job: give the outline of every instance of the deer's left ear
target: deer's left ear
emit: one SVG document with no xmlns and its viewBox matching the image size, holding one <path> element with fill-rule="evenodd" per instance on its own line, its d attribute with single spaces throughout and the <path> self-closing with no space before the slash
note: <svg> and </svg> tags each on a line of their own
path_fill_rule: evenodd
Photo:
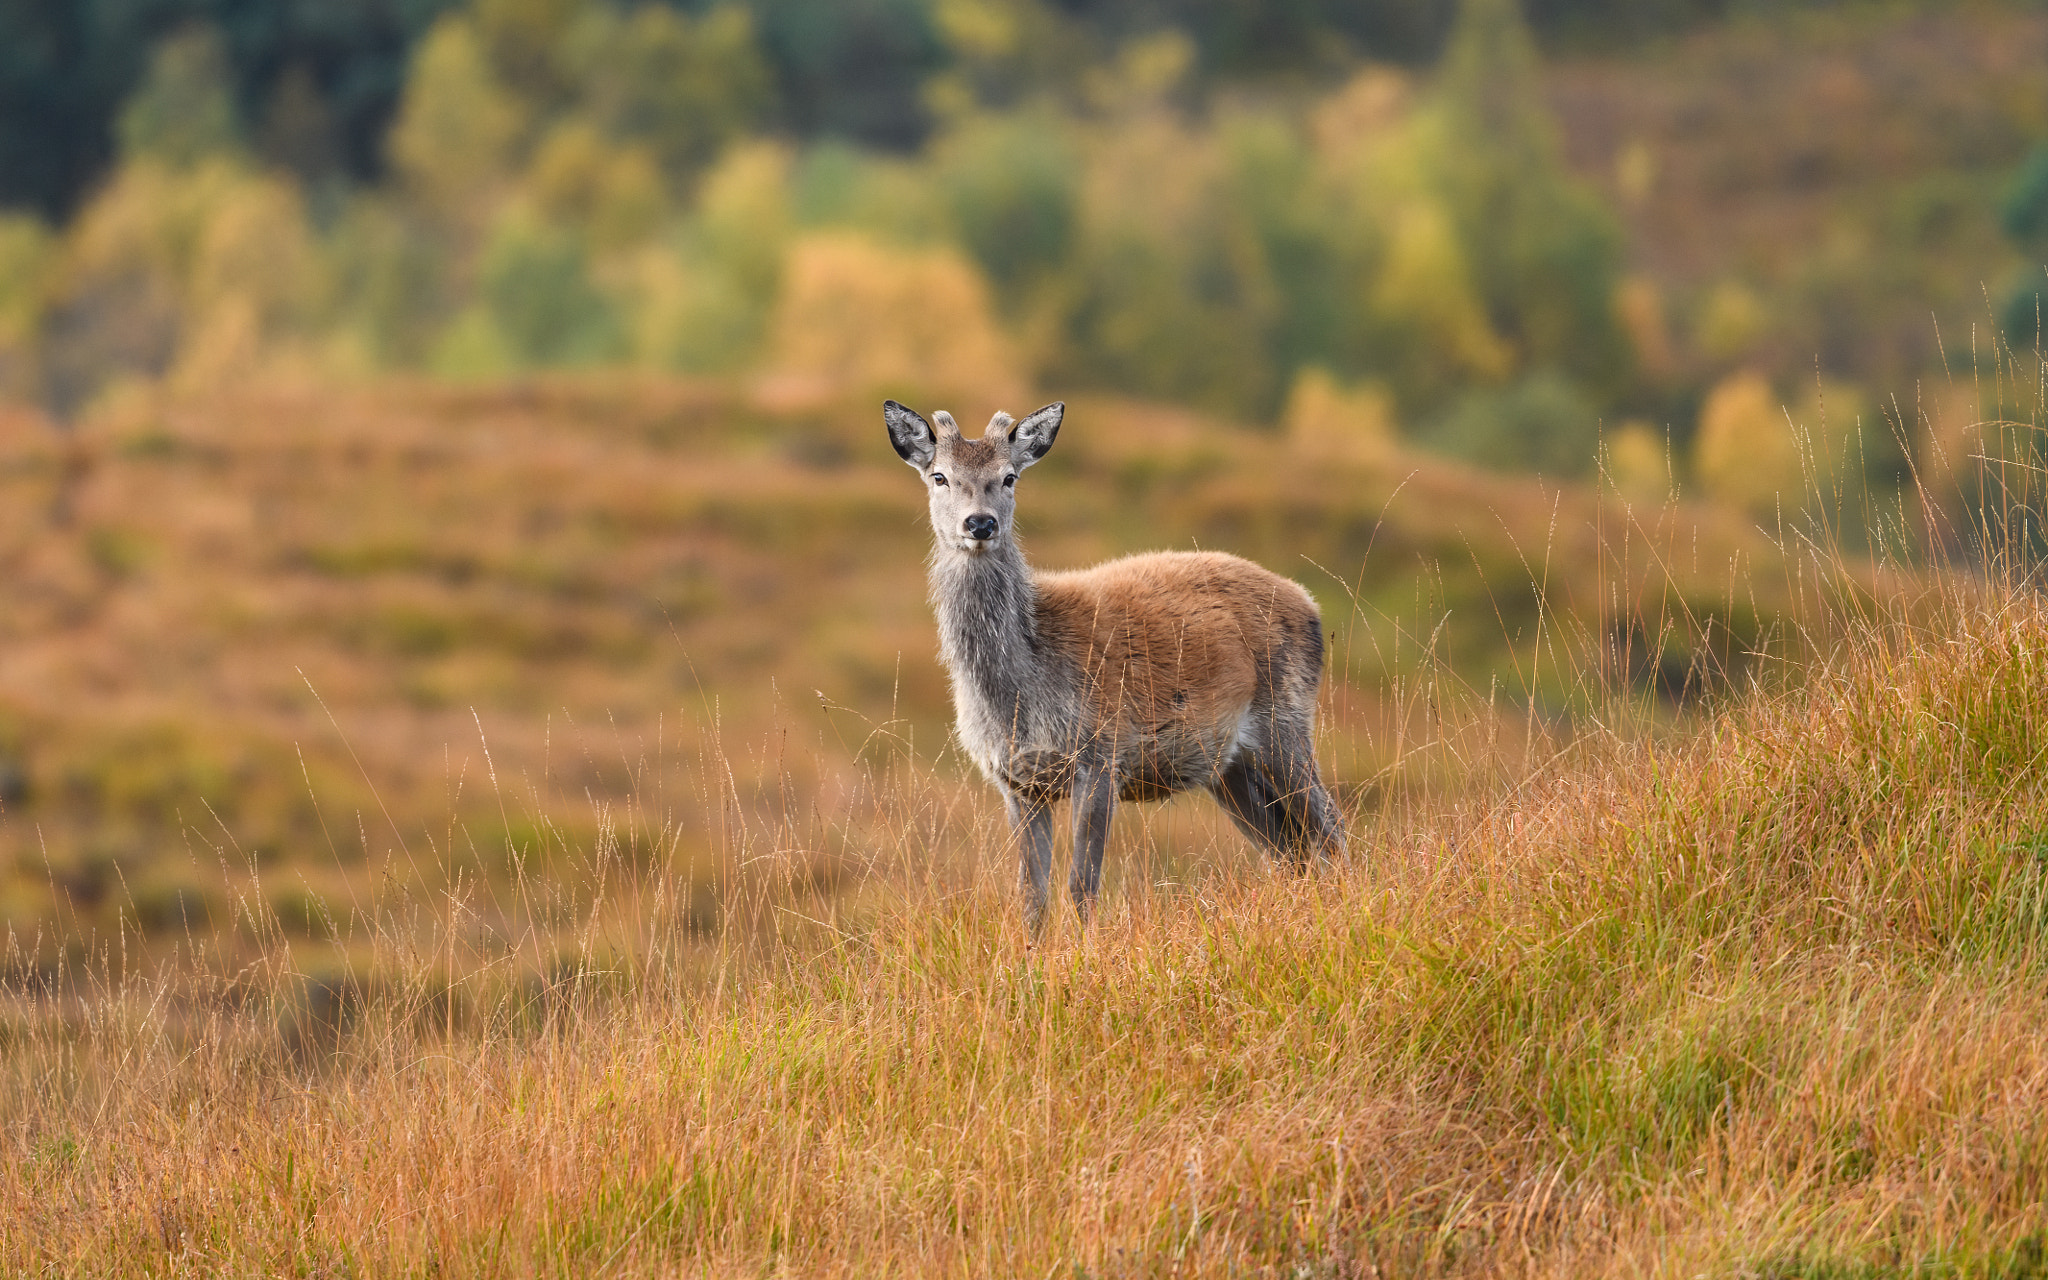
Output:
<svg viewBox="0 0 2048 1280">
<path fill-rule="evenodd" d="M 1036 411 L 1011 427 L 1008 436 L 1013 463 L 1021 470 L 1043 457 L 1051 448 L 1057 436 L 1064 412 L 1064 402 L 1055 402 Z"/>
</svg>

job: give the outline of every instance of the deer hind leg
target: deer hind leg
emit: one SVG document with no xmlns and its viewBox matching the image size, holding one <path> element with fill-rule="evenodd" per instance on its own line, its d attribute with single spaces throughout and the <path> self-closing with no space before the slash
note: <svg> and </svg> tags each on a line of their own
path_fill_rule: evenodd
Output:
<svg viewBox="0 0 2048 1280">
<path fill-rule="evenodd" d="M 1301 839 L 1302 860 L 1325 863 L 1343 856 L 1346 846 L 1346 835 L 1340 810 L 1333 796 L 1321 780 L 1315 759 L 1311 722 L 1304 720 L 1287 725 L 1277 739 L 1284 753 L 1285 800 L 1295 816 L 1295 827 Z"/>
<path fill-rule="evenodd" d="M 1345 838 L 1338 806 L 1317 775 L 1310 736 L 1305 725 L 1275 725 L 1265 745 L 1244 751 L 1220 772 L 1211 791 L 1238 827 L 1280 861 L 1300 872 L 1313 862 L 1327 861 L 1343 853 Z"/>
<path fill-rule="evenodd" d="M 1018 838 L 1020 858 L 1020 882 L 1025 902 L 1025 918 L 1028 931 L 1034 939 L 1042 933 L 1047 913 L 1053 832 L 1052 809 L 1041 799 L 1028 798 L 1014 791 L 1005 790 L 1004 797 L 1012 827 Z"/>
</svg>

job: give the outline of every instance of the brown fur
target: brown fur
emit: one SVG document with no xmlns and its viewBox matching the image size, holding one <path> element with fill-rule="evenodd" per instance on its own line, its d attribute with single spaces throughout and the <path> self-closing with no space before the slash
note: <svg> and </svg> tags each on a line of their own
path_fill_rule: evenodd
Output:
<svg viewBox="0 0 2048 1280">
<path fill-rule="evenodd" d="M 1225 764 L 1247 709 L 1269 704 L 1312 715 L 1320 658 L 1320 619 L 1316 604 L 1300 586 L 1236 556 L 1212 553 L 1142 553 L 1081 571 L 1035 573 L 1041 642 L 1085 673 L 1098 733 L 1124 744 L 1150 743 L 1147 763 L 1172 767 L 1172 777 L 1199 784 Z M 1151 798 L 1132 790 L 1170 793 L 1181 788 L 1139 777 L 1124 798 Z"/>
</svg>

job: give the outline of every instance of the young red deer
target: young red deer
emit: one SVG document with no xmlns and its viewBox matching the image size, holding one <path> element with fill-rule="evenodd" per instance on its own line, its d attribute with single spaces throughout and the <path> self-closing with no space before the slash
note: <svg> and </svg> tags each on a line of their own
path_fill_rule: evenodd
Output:
<svg viewBox="0 0 2048 1280">
<path fill-rule="evenodd" d="M 1027 922 L 1035 935 L 1046 921 L 1054 801 L 1072 797 L 1075 846 L 1069 890 L 1085 923 L 1099 884 L 1104 842 L 1114 800 L 1162 799 L 1183 789 L 1207 788 L 1246 834 L 1296 869 L 1343 852 L 1344 835 L 1336 804 L 1317 776 L 1311 733 L 1324 645 L 1318 608 L 1304 588 L 1242 559 L 1219 553 L 1138 554 L 1077 572 L 1033 572 L 1024 561 L 1013 527 L 1017 476 L 1052 448 L 1065 408 L 1056 402 L 1017 422 L 997 412 L 981 440 L 965 440 L 949 413 L 934 413 L 937 426 L 892 399 L 883 409 L 894 450 L 926 480 L 935 545 L 930 563 L 930 590 L 953 690 L 959 738 L 1002 795 L 1019 835 Z"/>
</svg>

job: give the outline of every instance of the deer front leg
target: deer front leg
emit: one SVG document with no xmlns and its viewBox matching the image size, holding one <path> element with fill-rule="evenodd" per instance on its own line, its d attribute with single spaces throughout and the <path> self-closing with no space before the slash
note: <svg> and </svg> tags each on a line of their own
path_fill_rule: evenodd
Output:
<svg viewBox="0 0 2048 1280">
<path fill-rule="evenodd" d="M 1105 764 L 1084 764 L 1077 769 L 1072 797 L 1074 832 L 1073 860 L 1070 878 L 1070 892 L 1083 924 L 1087 924 L 1099 886 L 1105 843 L 1117 789 L 1113 765 Z"/>
<path fill-rule="evenodd" d="M 1020 862 L 1020 882 L 1025 901 L 1025 918 L 1029 935 L 1035 939 L 1042 933 L 1047 913 L 1053 832 L 1051 810 L 1043 800 L 1027 798 L 1014 791 L 1005 790 L 1004 794 L 1007 811 L 1019 844 Z"/>
</svg>

